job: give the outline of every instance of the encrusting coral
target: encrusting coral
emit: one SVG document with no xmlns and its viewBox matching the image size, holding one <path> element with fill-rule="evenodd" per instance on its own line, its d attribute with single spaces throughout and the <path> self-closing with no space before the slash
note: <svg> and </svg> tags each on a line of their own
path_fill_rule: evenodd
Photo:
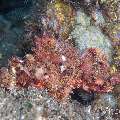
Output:
<svg viewBox="0 0 120 120">
<path fill-rule="evenodd" d="M 79 52 L 69 41 L 63 41 L 60 39 L 56 39 L 50 36 L 45 34 L 42 38 L 36 37 L 35 40 L 35 46 L 33 50 L 33 54 L 27 54 L 23 60 L 17 57 L 12 57 L 9 61 L 9 67 L 7 68 L 1 68 L 0 71 L 0 86 L 7 89 L 14 89 L 14 87 L 18 87 L 19 88 L 23 87 L 26 88 L 29 86 L 35 87 L 39 89 L 47 89 L 49 94 L 51 95 L 58 100 L 61 100 L 67 97 L 72 90 L 76 88 L 81 88 L 89 92 L 93 91 L 94 92 L 108 92 L 112 91 L 113 87 L 113 85 L 117 84 L 120 82 L 120 78 L 118 74 L 112 76 L 110 73 L 110 68 L 106 56 L 102 53 L 100 49 L 96 48 L 90 48 L 85 51 L 81 56 Z"/>
<path fill-rule="evenodd" d="M 72 5 L 68 4 L 67 0 L 66 2 L 63 0 L 57 0 L 53 1 L 50 1 L 52 2 L 47 5 L 46 15 L 43 17 L 42 18 L 42 22 L 44 26 L 45 29 L 46 27 L 47 31 L 49 30 L 53 32 L 52 35 L 54 32 L 57 36 L 58 35 L 63 38 L 66 39 L 69 37 L 69 33 L 71 32 L 71 28 L 73 27 L 75 20 L 75 11 Z"/>
</svg>

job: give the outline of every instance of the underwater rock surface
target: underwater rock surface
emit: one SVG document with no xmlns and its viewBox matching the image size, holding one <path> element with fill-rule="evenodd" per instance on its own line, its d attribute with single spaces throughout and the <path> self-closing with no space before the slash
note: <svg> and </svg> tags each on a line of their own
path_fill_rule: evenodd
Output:
<svg viewBox="0 0 120 120">
<path fill-rule="evenodd" d="M 73 89 L 73 92 L 71 94 L 71 99 L 76 100 L 82 104 L 86 106 L 90 105 L 94 99 L 94 95 L 95 96 L 93 92 L 90 93 L 85 91 L 81 89 Z"/>
</svg>

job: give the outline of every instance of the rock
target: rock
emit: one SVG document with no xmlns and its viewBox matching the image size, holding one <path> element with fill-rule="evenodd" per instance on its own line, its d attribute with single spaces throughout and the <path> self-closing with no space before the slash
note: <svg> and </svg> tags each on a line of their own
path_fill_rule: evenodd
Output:
<svg viewBox="0 0 120 120">
<path fill-rule="evenodd" d="M 71 98 L 72 100 L 76 100 L 83 105 L 87 106 L 91 104 L 93 102 L 95 95 L 92 91 L 91 93 L 85 91 L 81 89 L 76 89 L 78 88 L 72 90 L 74 91 L 71 93 Z"/>
</svg>

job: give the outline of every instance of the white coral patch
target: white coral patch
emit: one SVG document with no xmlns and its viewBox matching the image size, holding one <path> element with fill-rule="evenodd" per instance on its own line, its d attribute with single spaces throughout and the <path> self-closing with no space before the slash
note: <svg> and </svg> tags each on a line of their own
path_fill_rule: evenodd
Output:
<svg viewBox="0 0 120 120">
<path fill-rule="evenodd" d="M 81 10 L 78 10 L 76 18 L 76 23 L 74 27 L 74 29 L 71 33 L 70 37 L 74 39 L 77 46 L 82 53 L 86 48 L 99 48 L 109 57 L 107 58 L 111 58 L 111 50 L 112 46 L 110 41 L 108 37 L 103 34 L 99 27 L 93 26 L 90 25 L 90 17 L 89 17 L 84 13 L 81 12 Z M 110 59 L 109 60 L 110 62 Z"/>
</svg>

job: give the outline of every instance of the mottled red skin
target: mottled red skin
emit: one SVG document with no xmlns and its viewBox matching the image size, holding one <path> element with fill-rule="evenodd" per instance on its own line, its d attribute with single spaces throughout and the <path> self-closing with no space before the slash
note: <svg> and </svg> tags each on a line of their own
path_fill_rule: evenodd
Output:
<svg viewBox="0 0 120 120">
<path fill-rule="evenodd" d="M 113 74 L 110 80 L 113 85 L 120 84 L 120 73 L 118 71 L 117 73 Z"/>
<path fill-rule="evenodd" d="M 110 81 L 108 79 L 110 75 L 109 73 L 110 67 L 107 61 L 107 59 L 100 49 L 96 48 L 90 48 L 85 51 L 81 57 L 81 63 L 80 68 L 82 71 L 83 72 L 82 77 L 81 79 L 83 80 L 85 85 L 88 86 L 88 91 L 107 92 L 108 92 L 112 90 L 112 86 L 110 85 Z"/>
<path fill-rule="evenodd" d="M 74 69 L 78 67 L 80 63 L 79 56 L 77 53 L 77 52 L 73 46 L 68 43 L 65 43 L 65 44 L 61 41 L 62 42 L 53 41 L 54 39 L 49 38 L 45 37 L 44 39 L 42 38 L 43 39 L 38 38 L 36 42 L 35 57 L 35 59 L 39 62 L 41 62 L 44 66 L 45 64 L 44 69 L 46 69 L 46 74 L 41 76 L 39 80 L 36 83 L 38 84 L 34 84 L 32 85 L 38 88 L 41 88 L 43 84 L 44 88 L 47 88 L 50 94 L 52 94 L 55 98 L 60 99 L 64 97 L 69 95 L 69 93 L 74 86 L 75 83 L 73 82 L 75 78 L 76 79 L 77 79 L 76 74 L 73 74 L 78 71 Z M 66 66 L 66 70 L 61 73 L 60 69 L 60 65 L 62 65 Z M 66 57 L 67 61 L 64 62 L 61 58 L 62 54 L 63 55 Z M 51 44 L 49 40 L 53 40 L 52 41 L 52 46 Z M 48 46 L 48 41 L 49 41 L 49 45 Z M 48 77 L 46 80 L 46 76 Z M 55 87 L 56 86 L 58 87 Z"/>
<path fill-rule="evenodd" d="M 11 81 L 14 76 L 16 81 L 15 85 L 18 87 L 22 87 L 26 88 L 30 86 L 35 87 L 39 89 L 47 89 L 49 94 L 56 98 L 59 100 L 66 98 L 72 90 L 72 89 L 77 88 L 81 88 L 89 92 L 93 91 L 96 92 L 109 92 L 113 89 L 112 85 L 118 84 L 120 81 L 120 75 L 118 74 L 114 75 L 111 77 L 109 71 L 110 67 L 104 54 L 97 48 L 90 48 L 88 49 L 80 56 L 79 52 L 69 43 L 64 41 L 58 41 L 51 37 L 45 36 L 41 37 L 43 38 L 36 38 L 35 42 L 36 44 L 33 55 L 26 55 L 25 59 L 21 61 L 18 57 L 13 57 L 9 62 L 9 71 L 4 72 L 6 71 L 0 73 L 0 84 L 4 84 L 5 82 L 5 87 L 9 87 L 12 83 L 7 81 L 11 80 Z M 65 68 L 62 72 L 60 66 L 63 65 Z M 60 57 L 65 55 L 66 59 L 65 61 Z M 5 72 L 7 74 L 1 74 Z"/>
</svg>

